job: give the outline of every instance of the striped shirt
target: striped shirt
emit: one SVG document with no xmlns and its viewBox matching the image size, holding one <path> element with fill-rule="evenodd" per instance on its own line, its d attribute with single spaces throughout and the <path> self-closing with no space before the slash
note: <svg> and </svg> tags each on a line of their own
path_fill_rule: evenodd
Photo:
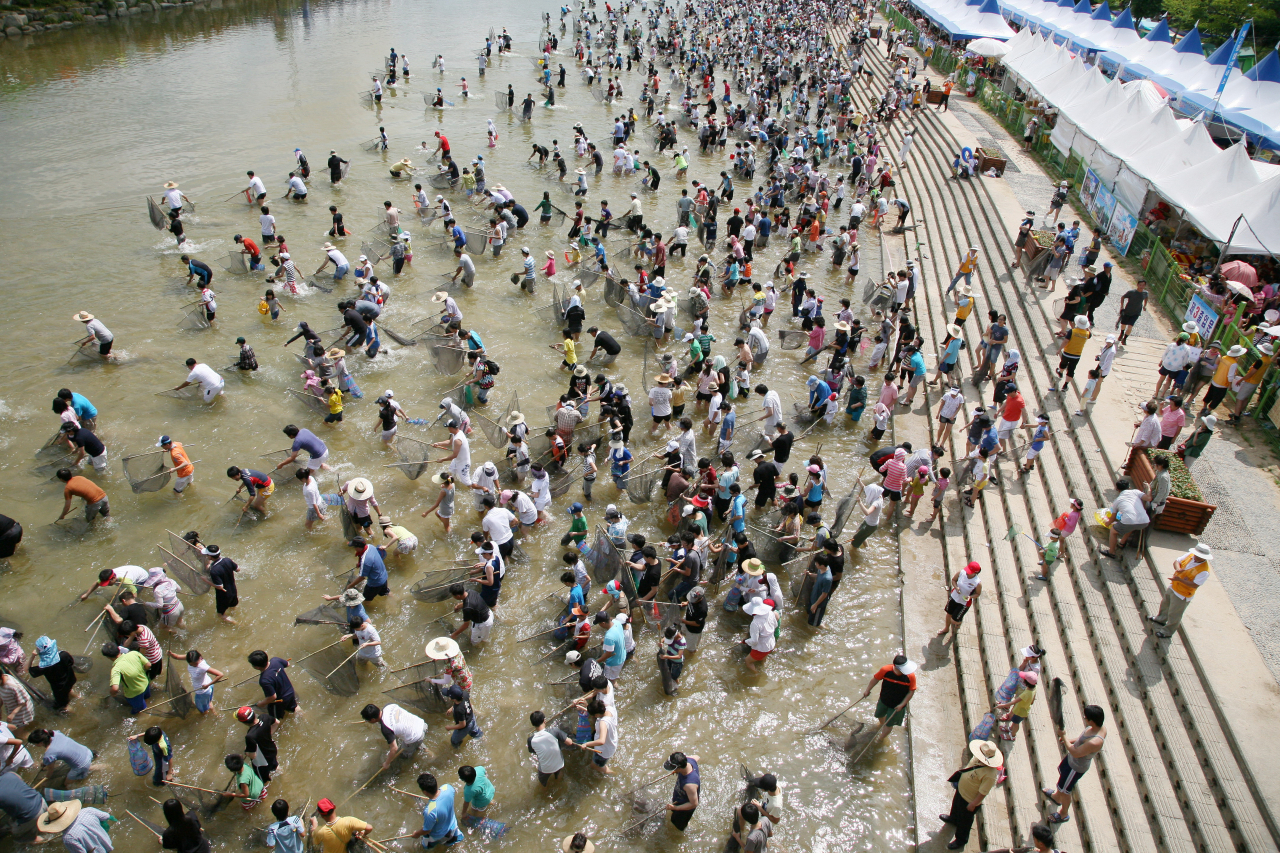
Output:
<svg viewBox="0 0 1280 853">
<path fill-rule="evenodd" d="M 138 649 L 150 664 L 154 664 L 160 661 L 164 655 L 159 643 L 153 632 L 146 625 L 138 625 Z"/>
<path fill-rule="evenodd" d="M 886 476 L 883 485 L 886 490 L 893 491 L 901 491 L 905 480 L 907 470 L 906 465 L 902 460 L 895 457 L 887 462 L 880 470 Z"/>
</svg>

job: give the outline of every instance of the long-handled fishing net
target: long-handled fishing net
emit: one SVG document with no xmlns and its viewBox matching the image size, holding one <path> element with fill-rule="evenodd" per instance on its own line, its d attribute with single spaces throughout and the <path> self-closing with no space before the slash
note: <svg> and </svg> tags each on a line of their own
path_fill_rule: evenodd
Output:
<svg viewBox="0 0 1280 853">
<path fill-rule="evenodd" d="M 508 109 L 508 97 L 506 92 L 494 92 L 495 107 L 501 110 L 504 110 Z"/>
<path fill-rule="evenodd" d="M 755 527 L 750 536 L 758 557 L 762 562 L 769 564 L 779 564 L 791 558 L 794 549 L 792 545 L 779 539 L 779 532 L 771 530 L 767 531 Z"/>
<path fill-rule="evenodd" d="M 565 473 L 558 477 L 551 479 L 550 492 L 553 498 L 561 497 L 568 492 L 582 475 L 581 469 L 574 472 Z"/>
<path fill-rule="evenodd" d="M 414 708 L 428 714 L 442 714 L 449 706 L 439 686 L 429 679 L 442 677 L 443 669 L 440 661 L 431 660 L 409 667 L 402 675 L 409 682 L 382 692 L 389 700 L 399 705 Z"/>
<path fill-rule="evenodd" d="M 342 627 L 347 625 L 345 609 L 333 603 L 327 603 L 322 606 L 297 615 L 295 619 L 294 625 L 309 624 L 331 624 Z"/>
<path fill-rule="evenodd" d="M 597 528 L 596 538 L 592 546 L 587 550 L 583 552 L 591 577 L 598 583 L 602 585 L 616 578 L 623 565 L 623 558 L 605 531 L 601 528 Z"/>
<path fill-rule="evenodd" d="M 434 188 L 439 189 L 451 188 L 457 185 L 457 179 L 452 178 L 448 172 L 441 172 L 427 178 L 428 183 Z"/>
<path fill-rule="evenodd" d="M 417 480 L 429 467 L 428 459 L 432 448 L 427 442 L 405 436 L 397 436 L 394 447 L 400 461 L 396 463 L 390 463 L 385 467 L 394 467 L 401 471 L 409 480 Z"/>
<path fill-rule="evenodd" d="M 379 322 L 378 327 L 379 331 L 392 339 L 393 341 L 402 346 L 413 346 L 417 344 L 417 340 L 394 330 L 387 326 L 385 323 Z"/>
<path fill-rule="evenodd" d="M 449 586 L 454 583 L 465 583 L 468 589 L 474 589 L 477 585 L 471 578 L 471 567 L 463 565 L 428 572 L 409 589 L 410 594 L 415 600 L 427 603 L 442 602 L 450 598 Z"/>
<path fill-rule="evenodd" d="M 287 389 L 287 392 L 315 414 L 326 416 L 329 414 L 329 406 L 326 400 L 316 395 L 294 389 Z"/>
<path fill-rule="evenodd" d="M 379 239 L 367 235 L 362 241 L 361 246 L 361 253 L 367 257 L 372 265 L 376 266 L 380 261 L 390 256 L 390 246 L 385 242 Z M 380 231 L 385 229 L 379 227 Z"/>
<path fill-rule="evenodd" d="M 541 306 L 534 309 L 536 316 L 544 323 L 557 328 L 563 326 L 565 319 L 564 315 L 570 301 L 561 295 L 558 283 L 553 281 L 553 298 L 550 304 Z"/>
<path fill-rule="evenodd" d="M 168 471 L 168 456 L 162 449 L 150 452 L 123 457 L 121 461 L 124 473 L 134 494 L 159 491 L 170 481 L 171 475 Z"/>
<path fill-rule="evenodd" d="M 841 535 L 854 507 L 858 504 L 857 490 L 855 486 L 855 490 L 841 498 L 837 504 L 832 522 L 830 526 L 831 537 L 836 538 Z"/>
<path fill-rule="evenodd" d="M 805 345 L 808 341 L 809 333 L 802 330 L 778 330 L 780 344 L 780 348 L 784 350 L 793 350 L 798 349 Z"/>
<path fill-rule="evenodd" d="M 176 327 L 180 330 L 203 330 L 211 327 L 206 313 L 205 303 L 197 302 L 187 310 L 179 320 Z"/>
<path fill-rule="evenodd" d="M 605 284 L 603 290 L 603 297 L 606 304 L 612 307 L 624 304 L 627 298 L 626 289 L 618 282 L 611 278 L 606 278 Z"/>
<path fill-rule="evenodd" d="M 645 465 L 634 465 L 624 480 L 624 486 L 629 499 L 632 503 L 641 504 L 652 501 L 656 485 L 660 482 L 665 463 L 661 460 Z"/>
<path fill-rule="evenodd" d="M 476 254 L 483 254 L 488 245 L 490 235 L 487 232 L 474 229 L 464 229 L 464 235 L 467 249 Z"/>
<path fill-rule="evenodd" d="M 351 697 L 359 691 L 360 681 L 352 649 L 345 643 L 340 643 L 313 655 L 303 662 L 302 668 L 310 674 L 329 692 L 342 697 Z"/>
<path fill-rule="evenodd" d="M 813 422 L 816 418 L 815 412 L 807 405 L 796 401 L 793 405 L 793 422 L 801 424 L 808 424 Z"/>
<path fill-rule="evenodd" d="M 212 588 L 212 582 L 197 551 L 195 557 L 183 557 L 181 552 L 158 546 L 164 555 L 163 562 L 167 573 L 196 595 L 207 594 Z M 171 546 L 174 535 L 170 532 Z"/>
<path fill-rule="evenodd" d="M 614 309 L 620 323 L 629 335 L 636 337 L 649 334 L 651 329 L 644 316 L 626 304 L 617 304 Z"/>
<path fill-rule="evenodd" d="M 224 257 L 218 259 L 218 263 L 229 273 L 238 275 L 247 274 L 249 270 L 245 255 L 239 252 L 230 252 Z"/>
<path fill-rule="evenodd" d="M 463 347 L 448 345 L 434 345 L 430 349 L 433 366 L 438 373 L 445 375 L 455 375 L 461 370 L 466 361 L 467 349 Z"/>
<path fill-rule="evenodd" d="M 162 231 L 166 230 L 167 226 L 166 216 L 161 209 L 151 197 L 147 197 L 148 213 L 151 223 L 157 230 Z"/>
<path fill-rule="evenodd" d="M 504 447 L 507 442 L 507 434 L 503 427 L 481 414 L 477 413 L 472 416 L 472 422 L 474 426 L 478 426 L 492 445 L 496 448 Z"/>
<path fill-rule="evenodd" d="M 551 207 L 551 215 L 552 217 L 550 221 L 553 226 L 558 227 L 563 225 L 567 219 L 567 215 L 565 211 L 553 205 Z"/>
<path fill-rule="evenodd" d="M 179 672 L 180 667 L 172 665 L 173 661 L 169 659 L 168 664 L 165 668 L 164 687 L 162 692 L 168 700 L 161 702 L 150 702 L 147 710 L 150 714 L 163 717 L 173 717 L 185 719 L 195 708 L 190 692 L 184 683 Z M 168 657 L 168 648 L 165 652 L 166 660 Z"/>
</svg>

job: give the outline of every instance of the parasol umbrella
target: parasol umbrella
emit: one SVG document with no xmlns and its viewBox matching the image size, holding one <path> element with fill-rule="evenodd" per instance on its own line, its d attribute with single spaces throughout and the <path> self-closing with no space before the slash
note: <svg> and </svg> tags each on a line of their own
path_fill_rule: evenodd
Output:
<svg viewBox="0 0 1280 853">
<path fill-rule="evenodd" d="M 1219 271 L 1224 278 L 1240 282 L 1251 290 L 1257 286 L 1258 282 L 1257 273 L 1254 267 L 1244 261 L 1234 260 L 1222 265 Z"/>
<path fill-rule="evenodd" d="M 1008 47 L 1005 43 L 992 38 L 979 38 L 971 42 L 966 46 L 966 50 L 980 56 L 991 58 L 1004 56 L 1008 51 Z"/>
<path fill-rule="evenodd" d="M 1235 294 L 1241 296 L 1248 300 L 1252 301 L 1253 297 L 1253 293 L 1247 285 L 1239 281 L 1233 280 L 1226 280 L 1226 286 Z"/>
</svg>

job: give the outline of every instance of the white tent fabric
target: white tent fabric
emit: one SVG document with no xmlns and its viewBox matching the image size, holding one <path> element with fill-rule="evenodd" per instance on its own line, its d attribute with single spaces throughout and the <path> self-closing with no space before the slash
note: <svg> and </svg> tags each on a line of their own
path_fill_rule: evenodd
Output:
<svg viewBox="0 0 1280 853">
<path fill-rule="evenodd" d="M 1007 43 L 991 38 L 981 38 L 970 42 L 966 47 L 966 50 L 980 56 L 991 58 L 996 58 L 1004 56 L 1008 53 L 1008 48 Z"/>
<path fill-rule="evenodd" d="M 1254 190 L 1261 182 L 1259 173 L 1242 144 L 1236 144 L 1215 154 L 1206 160 L 1169 175 L 1165 182 L 1167 186 L 1163 194 L 1173 204 L 1182 208 L 1192 208 L 1202 203 L 1207 195 L 1218 202 Z"/>
<path fill-rule="evenodd" d="M 1169 185 L 1169 177 L 1216 155 L 1221 151 L 1212 140 L 1203 123 L 1193 121 L 1176 136 L 1161 144 L 1139 152 L 1126 163 L 1128 168 L 1145 178 L 1158 191 Z"/>
<path fill-rule="evenodd" d="M 1181 129 L 1177 118 L 1169 107 L 1161 105 L 1143 122 L 1133 125 L 1127 133 L 1113 135 L 1102 143 L 1111 153 L 1127 162 L 1148 148 L 1159 144 L 1178 134 Z"/>
<path fill-rule="evenodd" d="M 1238 217 L 1244 217 L 1224 254 L 1280 254 L 1280 193 L 1280 174 L 1251 189 L 1233 196 L 1186 208 L 1186 216 L 1203 234 L 1221 243 L 1226 242 Z"/>
</svg>

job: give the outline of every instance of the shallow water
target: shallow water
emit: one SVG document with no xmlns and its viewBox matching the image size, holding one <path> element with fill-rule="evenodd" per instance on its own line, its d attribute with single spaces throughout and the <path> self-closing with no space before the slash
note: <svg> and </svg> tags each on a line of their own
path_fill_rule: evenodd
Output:
<svg viewBox="0 0 1280 853">
<path fill-rule="evenodd" d="M 590 99 L 573 65 L 554 112 L 538 107 L 531 127 L 492 107 L 494 91 L 536 91 L 529 59 L 541 12 L 556 5 L 391 3 L 210 5 L 0 44 L 0 144 L 3 150 L 0 268 L 21 315 L 10 311 L 3 365 L 0 510 L 22 521 L 27 536 L 4 579 L 0 615 L 26 630 L 26 650 L 44 632 L 75 654 L 83 651 L 92 606 L 63 607 L 105 567 L 158 564 L 165 530 L 196 530 L 241 564 L 239 626 L 218 624 L 209 599 L 188 599 L 188 632 L 163 640 L 179 651 L 196 646 L 235 682 L 251 674 L 244 656 L 257 647 L 295 660 L 333 640 L 331 626 L 291 627 L 292 615 L 317 606 L 353 561 L 335 521 L 307 534 L 296 482 L 281 481 L 267 519 L 236 525 L 225 466 L 260 467 L 259 455 L 288 445 L 283 424 L 309 425 L 327 439 L 339 476 L 369 476 L 382 506 L 423 540 L 419 555 L 392 568 L 393 595 L 370 608 L 392 669 L 415 663 L 447 605 L 419 605 L 404 592 L 420 573 L 459 555 L 471 529 L 470 500 L 460 497 L 453 536 L 417 514 L 436 499 L 429 480 L 406 481 L 373 435 L 374 396 L 391 387 L 413 417 L 433 418 L 440 395 L 458 380 L 435 373 L 421 348 L 388 347 L 376 360 L 349 359 L 367 398 L 348 407 L 346 423 L 329 430 L 284 391 L 300 387 L 298 362 L 282 344 L 299 318 L 322 330 L 337 324 L 333 303 L 345 290 L 284 301 L 286 312 L 277 324 L 254 310 L 264 286 L 259 275 L 231 277 L 217 265 L 237 232 L 256 237 L 256 213 L 234 194 L 252 168 L 278 199 L 296 146 L 305 150 L 315 170 L 307 203 L 270 202 L 302 272 L 318 266 L 332 202 L 358 235 L 378 225 L 384 199 L 409 210 L 411 183 L 391 182 L 385 167 L 442 128 L 462 164 L 483 153 L 490 183 L 504 183 L 530 209 L 548 184 L 523 165 L 531 142 L 570 144 L 575 120 L 606 145 L 611 109 Z M 623 792 L 656 776 L 667 753 L 676 748 L 703 757 L 706 802 L 683 839 L 661 826 L 618 843 L 619 849 L 708 849 L 723 843 L 742 765 L 775 772 L 786 783 L 786 819 L 776 843 L 783 849 L 900 850 L 910 839 L 908 789 L 901 732 L 856 767 L 822 735 L 803 735 L 852 699 L 901 643 L 896 554 L 885 531 L 854 557 L 821 633 L 788 612 L 779 649 L 758 678 L 744 673 L 733 646 L 746 621 L 714 607 L 707 638 L 686 666 L 679 698 L 663 698 L 653 665 L 653 633 L 640 632 L 638 653 L 620 684 L 621 740 L 614 778 L 604 779 L 573 757 L 567 784 L 547 795 L 538 788 L 525 747 L 529 711 L 563 707 L 563 663 L 536 664 L 547 647 L 515 641 L 539 628 L 543 596 L 556 590 L 565 496 L 551 525 L 523 545 L 532 560 L 508 573 L 494 640 L 469 660 L 476 674 L 474 701 L 486 736 L 453 754 L 439 720 L 428 719 L 432 761 L 421 758 L 393 784 L 412 789 L 414 773 L 429 770 L 449 782 L 462 762 L 486 765 L 499 794 L 491 816 L 509 825 L 503 848 L 534 851 L 579 828 L 600 842 L 629 822 Z M 477 258 L 479 284 L 456 298 L 503 368 L 494 409 L 517 390 L 532 424 L 568 383 L 548 345 L 560 338 L 530 310 L 551 301 L 549 286 L 530 299 L 509 284 L 520 246 L 562 252 L 566 227 L 543 229 L 534 220 L 497 261 Z M 306 712 L 280 733 L 282 768 L 270 791 L 291 800 L 345 799 L 375 770 L 384 745 L 374 730 L 357 726 L 359 708 L 399 681 L 363 670 L 360 696 L 344 700 L 326 693 L 303 671 L 293 675 Z M 32 474 L 32 455 L 58 425 L 48 402 L 65 385 L 97 404 L 112 466 L 99 480 L 111 495 L 114 516 L 84 535 L 50 525 L 60 510 L 60 490 Z M 118 850 L 151 843 L 122 810 L 160 819 L 147 785 L 129 774 L 123 737 L 149 723 L 100 706 L 108 669 L 100 657 L 71 718 L 49 722 L 96 749 L 108 763 Z M 149 227 L 144 197 L 174 179 L 198 205 L 186 225 L 196 255 L 214 267 L 220 314 L 212 331 L 178 332 L 179 307 L 191 300 L 172 238 Z M 178 746 L 177 781 L 220 788 L 226 781 L 220 758 L 242 747 L 241 727 L 226 713 L 216 720 L 161 721 Z M 130 493 L 117 460 L 150 449 L 162 431 L 190 445 L 198 478 L 185 495 Z M 238 334 L 254 345 L 263 368 L 252 379 L 229 378 L 226 395 L 211 408 L 154 394 L 183 380 L 188 355 L 217 366 L 232 362 Z M 428 297 L 452 258 L 411 224 L 416 254 L 384 319 L 398 330 L 433 313 Z M 417 828 L 414 805 L 379 779 L 341 810 L 372 821 L 381 839 Z M 820 425 L 802 445 L 809 452 L 819 443 L 833 473 L 832 502 L 849 489 L 866 450 L 846 432 Z M 119 365 L 67 365 L 79 310 L 93 311 L 115 334 Z M 412 76 L 376 113 L 357 97 L 390 46 L 409 56 Z M 805 373 L 777 345 L 757 378 L 800 400 Z M 516 33 L 516 54 L 495 60 L 481 81 L 471 59 L 491 26 Z M 223 850 L 270 817 L 262 805 L 250 817 L 230 808 L 209 825 Z M 584 206 L 594 212 L 604 197 L 619 214 L 638 179 L 612 177 L 606 169 Z M 646 219 L 670 226 L 679 189 L 661 164 L 662 192 L 644 198 Z M 629 338 L 613 374 L 642 398 L 640 344 Z M 633 506 L 621 495 L 620 507 L 651 540 L 670 532 L 653 505 Z M 712 319 L 720 353 L 731 347 L 738 307 L 717 298 Z M 322 165 L 331 147 L 353 163 L 348 180 L 331 189 Z M 595 287 L 587 300 L 588 322 L 624 335 Z M 695 155 L 690 177 L 714 180 L 728 158 Z M 832 307 L 846 291 L 820 261 L 814 275 Z M 588 517 L 594 525 L 616 492 L 602 475 Z M 424 111 L 422 93 L 441 86 L 457 108 Z M 385 157 L 360 148 L 382 125 L 393 141 Z M 253 683 L 215 697 L 220 708 L 258 697 Z M 672 260 L 668 277 L 683 293 L 695 265 Z M 472 469 L 500 454 L 475 432 Z M 402 426 L 402 435 L 441 440 L 444 430 Z M 776 239 L 756 268 L 771 271 L 782 251 Z M 487 118 L 500 128 L 498 148 L 484 148 Z M 462 74 L 473 86 L 469 104 L 455 93 Z M 429 68 L 436 53 L 446 56 L 446 76 Z M 755 398 L 738 409 L 742 421 L 759 411 Z M 624 74 L 630 104 L 640 75 Z M 568 211 L 572 200 L 553 190 L 552 201 Z M 635 437 L 646 446 L 639 402 Z M 339 247 L 354 260 L 359 238 Z"/>
</svg>

